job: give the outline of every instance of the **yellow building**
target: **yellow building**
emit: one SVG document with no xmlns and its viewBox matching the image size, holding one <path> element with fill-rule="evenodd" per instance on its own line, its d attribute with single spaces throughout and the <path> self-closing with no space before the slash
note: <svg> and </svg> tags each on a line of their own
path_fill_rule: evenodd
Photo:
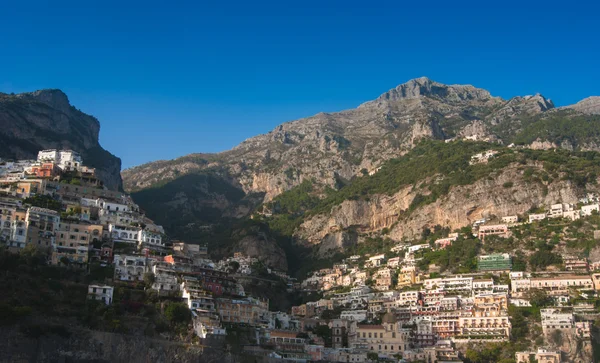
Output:
<svg viewBox="0 0 600 363">
<path fill-rule="evenodd" d="M 356 336 L 354 344 L 353 342 L 354 347 L 364 349 L 382 354 L 395 354 L 400 353 L 408 349 L 409 342 L 409 338 L 411 330 L 401 328 L 401 324 L 398 323 L 393 313 L 386 313 L 382 320 L 382 325 L 358 325 L 356 329 Z"/>
<path fill-rule="evenodd" d="M 493 305 L 497 306 L 503 310 L 508 310 L 508 295 L 503 293 L 492 293 L 490 294 L 482 294 L 474 296 L 474 306 L 477 308 Z"/>
<path fill-rule="evenodd" d="M 72 263 L 80 263 L 84 264 L 88 262 L 89 252 L 92 248 L 94 242 L 99 242 L 102 238 L 102 225 L 98 225 L 83 221 L 70 221 L 66 220 L 60 222 L 56 235 L 56 239 L 52 259 L 53 264 L 59 263 L 64 256 Z"/>
</svg>

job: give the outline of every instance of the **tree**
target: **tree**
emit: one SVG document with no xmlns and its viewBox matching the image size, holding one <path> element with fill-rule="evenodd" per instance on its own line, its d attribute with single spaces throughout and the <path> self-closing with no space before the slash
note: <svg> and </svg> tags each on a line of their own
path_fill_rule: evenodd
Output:
<svg viewBox="0 0 600 363">
<path fill-rule="evenodd" d="M 323 339 L 326 347 L 330 347 L 332 346 L 331 327 L 330 329 L 328 325 L 318 325 L 314 330 L 315 334 Z"/>
<path fill-rule="evenodd" d="M 229 266 L 232 272 L 234 273 L 238 271 L 240 267 L 240 264 L 236 261 L 231 261 L 229 264 Z"/>
<path fill-rule="evenodd" d="M 376 363 L 379 359 L 379 357 L 377 353 L 373 352 L 369 352 L 367 354 L 367 358 L 371 361 L 375 361 Z"/>
<path fill-rule="evenodd" d="M 60 261 L 63 265 L 68 266 L 70 265 L 70 260 L 65 256 L 64 256 L 60 258 Z"/>
<path fill-rule="evenodd" d="M 151 288 L 155 281 L 155 276 L 152 272 L 148 272 L 146 273 L 145 273 L 143 278 L 145 283 L 148 288 Z"/>
<path fill-rule="evenodd" d="M 549 297 L 545 290 L 537 289 L 530 289 L 526 295 L 527 298 L 530 302 L 532 306 L 538 308 L 547 306 L 553 303 L 552 297 Z"/>
<path fill-rule="evenodd" d="M 165 315 L 169 321 L 176 324 L 185 323 L 189 323 L 191 320 L 191 312 L 185 304 L 181 303 L 170 303 L 165 310 Z"/>
</svg>

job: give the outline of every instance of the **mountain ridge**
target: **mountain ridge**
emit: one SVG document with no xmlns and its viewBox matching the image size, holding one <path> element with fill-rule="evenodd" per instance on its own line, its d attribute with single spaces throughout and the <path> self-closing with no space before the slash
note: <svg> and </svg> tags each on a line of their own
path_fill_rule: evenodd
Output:
<svg viewBox="0 0 600 363">
<path fill-rule="evenodd" d="M 600 118 L 568 107 L 557 108 L 551 100 L 540 94 L 514 97 L 507 100 L 493 96 L 486 90 L 470 85 L 443 85 L 424 76 L 402 84 L 355 108 L 332 113 L 321 113 L 284 123 L 263 134 L 245 140 L 230 150 L 215 154 L 197 153 L 170 160 L 144 164 L 122 172 L 125 189 L 131 192 L 134 199 L 143 192 L 142 208 L 159 209 L 161 214 L 180 213 L 182 220 L 212 223 L 220 218 L 224 220 L 246 218 L 262 203 L 267 203 L 283 193 L 308 181 L 314 182 L 316 195 L 323 195 L 329 190 L 337 190 L 360 176 L 375 173 L 388 160 L 400 157 L 410 151 L 423 140 L 473 139 L 506 145 L 516 143 L 534 148 L 566 148 L 572 150 L 600 150 L 600 134 L 592 130 L 600 129 Z M 202 185 L 179 188 L 182 184 L 179 179 L 188 174 L 204 174 L 212 177 L 199 180 Z M 231 201 L 226 196 L 242 192 L 245 197 Z M 177 204 L 161 204 L 164 197 L 176 200 Z M 218 183 L 228 186 L 228 190 L 214 187 Z M 557 131 L 548 135 L 548 128 Z"/>
</svg>

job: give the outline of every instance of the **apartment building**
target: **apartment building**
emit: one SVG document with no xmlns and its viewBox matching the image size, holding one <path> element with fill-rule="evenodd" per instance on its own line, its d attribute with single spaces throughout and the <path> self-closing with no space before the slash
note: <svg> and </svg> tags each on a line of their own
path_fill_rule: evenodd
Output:
<svg viewBox="0 0 600 363">
<path fill-rule="evenodd" d="M 102 234 L 103 226 L 84 221 L 74 220 L 62 220 L 59 224 L 56 234 L 54 247 L 52 255 L 52 264 L 58 264 L 66 259 L 71 263 L 87 264 L 89 257 L 89 253 L 92 249 L 94 242 L 100 242 L 102 239 Z"/>
<path fill-rule="evenodd" d="M 511 324 L 507 315 L 501 316 L 485 316 L 481 316 L 463 317 L 459 317 L 459 334 L 464 337 L 468 337 L 471 339 L 486 338 L 492 336 L 502 339 L 506 339 L 510 338 Z"/>
<path fill-rule="evenodd" d="M 340 319 L 351 321 L 355 321 L 360 322 L 366 320 L 368 314 L 367 310 L 361 310 L 352 310 L 342 311 L 340 315 Z"/>
<path fill-rule="evenodd" d="M 397 322 L 396 317 L 391 313 L 386 313 L 383 318 L 381 325 L 358 325 L 356 329 L 356 337 L 353 343 L 354 347 L 364 349 L 381 354 L 395 354 L 400 353 L 408 349 L 410 337 L 410 329 L 405 329 L 401 328 L 401 324 Z"/>
<path fill-rule="evenodd" d="M 27 230 L 26 235 L 27 244 L 32 244 L 39 248 L 45 249 L 50 251 L 55 242 L 56 231 L 58 230 L 60 219 L 58 212 L 48 209 L 37 207 L 31 207 L 27 210 L 26 217 Z"/>
<path fill-rule="evenodd" d="M 543 348 L 538 348 L 538 351 L 524 352 L 516 352 L 515 357 L 516 363 L 531 363 L 535 362 L 542 363 L 561 363 L 561 351 L 549 351 Z"/>
<path fill-rule="evenodd" d="M 121 255 L 115 254 L 113 257 L 113 261 L 115 268 L 115 279 L 122 281 L 143 281 L 144 274 L 149 271 L 149 260 L 145 256 L 129 255 Z"/>
<path fill-rule="evenodd" d="M 107 305 L 111 305 L 113 301 L 113 297 L 114 289 L 112 286 L 104 285 L 88 285 L 88 299 L 91 300 L 101 301 Z"/>
<path fill-rule="evenodd" d="M 511 216 L 506 216 L 501 218 L 502 223 L 509 224 L 513 224 L 518 222 L 518 217 L 517 215 L 513 215 Z"/>
<path fill-rule="evenodd" d="M 474 296 L 474 306 L 477 308 L 483 308 L 489 306 L 497 306 L 501 310 L 508 310 L 508 295 L 504 293 L 493 293 L 489 294 L 482 294 Z"/>
<path fill-rule="evenodd" d="M 382 263 L 385 258 L 385 256 L 384 254 L 380 254 L 380 255 L 373 256 L 368 259 L 365 263 L 365 266 L 372 267 L 379 267 Z"/>
<path fill-rule="evenodd" d="M 452 245 L 453 242 L 456 241 L 458 237 L 456 236 L 453 237 L 441 238 L 434 241 L 435 247 L 438 249 L 443 249 L 448 247 L 448 246 Z"/>
<path fill-rule="evenodd" d="M 27 211 L 15 203 L 9 202 L 0 202 L 0 242 L 4 242 L 8 246 L 12 248 L 24 248 L 26 243 L 26 231 L 27 233 L 26 217 Z"/>
<path fill-rule="evenodd" d="M 265 321 L 264 316 L 268 311 L 268 300 L 262 300 L 249 297 L 244 299 L 232 299 L 220 298 L 216 299 L 216 308 L 222 322 L 235 323 L 240 323 L 252 325 L 258 325 Z"/>
<path fill-rule="evenodd" d="M 110 235 L 114 242 L 121 242 L 126 243 L 137 244 L 139 240 L 142 229 L 138 227 L 127 225 L 116 225 L 111 223 L 108 228 Z"/>
<path fill-rule="evenodd" d="M 572 329 L 575 323 L 574 316 L 572 312 L 563 312 L 559 309 L 555 308 L 550 308 L 546 309 L 542 309 L 540 310 L 542 326 L 543 333 L 546 335 L 557 329 Z"/>
<path fill-rule="evenodd" d="M 508 235 L 508 226 L 505 224 L 500 224 L 496 225 L 483 225 L 479 226 L 478 233 L 478 238 L 483 240 L 486 236 L 493 235 L 497 235 L 503 237 L 507 237 Z"/>
<path fill-rule="evenodd" d="M 537 289 L 543 289 L 550 295 L 560 295 L 568 293 L 569 289 L 586 290 L 594 290 L 594 285 L 590 275 L 563 275 L 558 277 L 543 277 L 531 278 L 530 288 Z"/>
<path fill-rule="evenodd" d="M 528 222 L 531 223 L 535 221 L 543 220 L 547 218 L 547 215 L 544 213 L 541 213 L 537 214 L 529 214 L 528 217 Z"/>
<path fill-rule="evenodd" d="M 456 293 L 463 292 L 471 292 L 473 287 L 473 277 L 464 277 L 459 275 L 454 277 L 428 279 L 424 280 L 423 287 L 427 290 L 433 290 L 438 289 Z"/>
<path fill-rule="evenodd" d="M 596 213 L 600 212 L 600 204 L 596 204 L 598 203 L 595 204 L 585 205 L 581 207 L 581 216 L 591 216 L 593 212 L 597 212 Z"/>
</svg>

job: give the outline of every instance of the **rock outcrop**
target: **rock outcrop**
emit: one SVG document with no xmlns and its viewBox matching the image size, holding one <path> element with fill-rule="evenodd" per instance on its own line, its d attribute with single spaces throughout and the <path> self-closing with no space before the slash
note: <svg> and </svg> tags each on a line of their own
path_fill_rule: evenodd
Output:
<svg viewBox="0 0 600 363">
<path fill-rule="evenodd" d="M 71 149 L 80 153 L 84 159 L 86 165 L 96 168 L 98 176 L 108 188 L 115 190 L 122 189 L 122 182 L 120 174 L 121 160 L 100 147 L 99 140 L 100 123 L 95 117 L 85 114 L 71 105 L 66 95 L 61 90 L 41 90 L 35 92 L 12 95 L 0 93 L 0 157 L 10 159 L 36 159 L 38 151 L 45 149 Z"/>
<path fill-rule="evenodd" d="M 325 255 L 333 250 L 343 250 L 344 244 L 331 242 L 348 240 L 348 229 L 366 234 L 373 232 L 380 233 L 384 228 L 389 231 L 387 236 L 395 240 L 419 238 L 424 228 L 432 228 L 437 225 L 448 227 L 452 230 L 473 224 L 477 220 L 484 218 L 497 220 L 503 216 L 519 214 L 524 216 L 532 207 L 545 206 L 558 202 L 569 203 L 577 203 L 581 191 L 569 181 L 562 180 L 547 184 L 527 182 L 523 177 L 523 165 L 511 165 L 492 178 L 481 179 L 470 185 L 452 187 L 449 192 L 432 203 L 424 205 L 409 212 L 409 208 L 416 195 L 423 192 L 408 185 L 393 195 L 373 195 L 367 200 L 346 200 L 341 204 L 332 208 L 331 212 L 314 216 L 303 222 L 296 232 L 296 241 L 308 245 L 319 245 L 319 254 Z M 533 170 L 543 170 L 543 164 L 529 164 Z M 592 185 L 587 191 L 593 191 Z"/>
<path fill-rule="evenodd" d="M 584 99 L 573 105 L 565 107 L 587 114 L 593 114 L 600 115 L 600 96 L 593 96 Z"/>
</svg>

